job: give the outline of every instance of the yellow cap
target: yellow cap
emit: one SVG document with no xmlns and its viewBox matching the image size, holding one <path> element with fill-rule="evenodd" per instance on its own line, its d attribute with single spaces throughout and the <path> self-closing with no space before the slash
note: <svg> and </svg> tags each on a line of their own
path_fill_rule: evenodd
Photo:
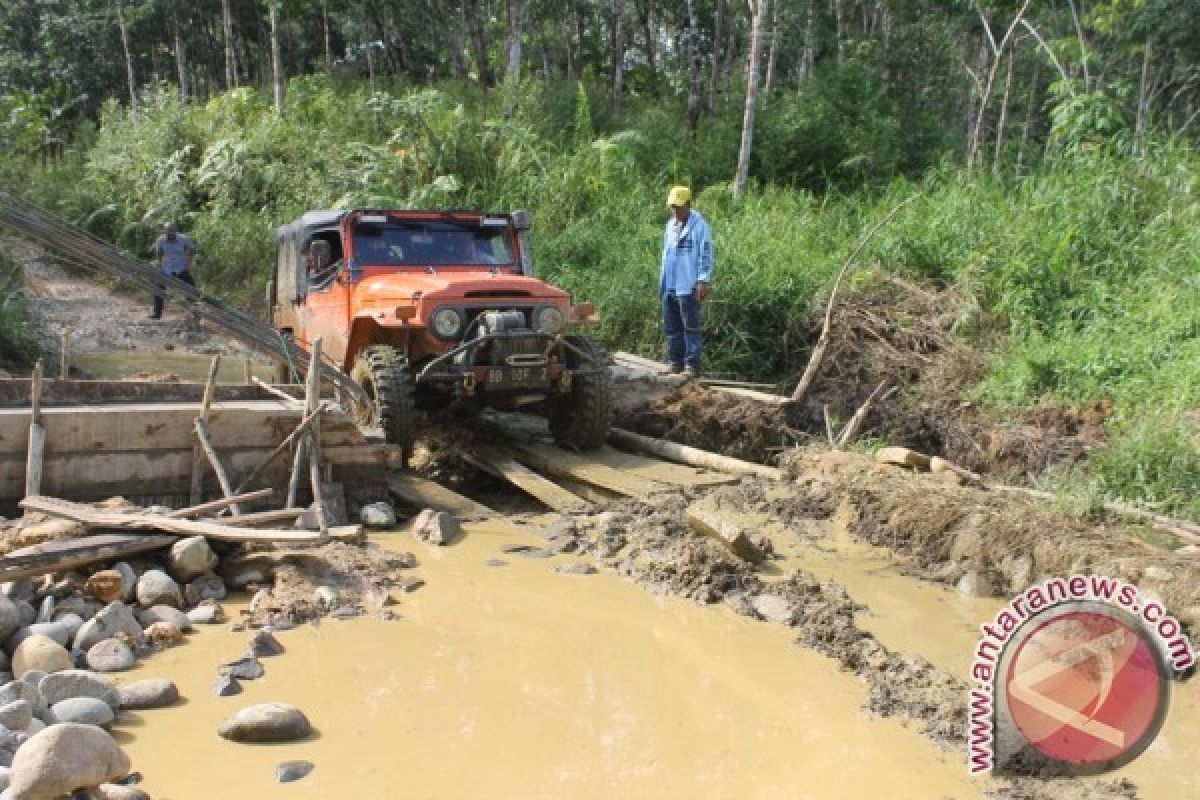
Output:
<svg viewBox="0 0 1200 800">
<path fill-rule="evenodd" d="M 691 194 L 690 189 L 686 186 L 675 186 L 670 191 L 668 198 L 668 206 L 670 207 L 687 205 L 691 199 Z"/>
</svg>

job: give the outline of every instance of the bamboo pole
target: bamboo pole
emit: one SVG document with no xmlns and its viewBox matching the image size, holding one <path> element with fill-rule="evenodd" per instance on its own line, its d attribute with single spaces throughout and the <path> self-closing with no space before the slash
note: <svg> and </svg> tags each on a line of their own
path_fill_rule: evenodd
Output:
<svg viewBox="0 0 1200 800">
<path fill-rule="evenodd" d="M 31 416 L 25 477 L 25 496 L 40 494 L 41 480 L 43 468 L 46 432 L 43 425 L 40 406 L 43 380 L 43 363 L 39 358 L 34 367 L 31 389 Z"/>
<path fill-rule="evenodd" d="M 231 501 L 228 506 L 236 516 L 241 514 L 240 504 L 236 502 L 226 470 L 220 461 L 211 439 L 205 419 L 198 417 L 194 420 L 196 434 L 212 468 L 217 476 L 220 487 L 224 496 Z"/>
<path fill-rule="evenodd" d="M 200 443 L 193 443 L 191 481 L 189 495 L 189 505 L 195 506 L 201 502 L 203 493 L 204 461 L 204 455 Z M 211 361 L 201 402 L 200 419 L 207 423 L 214 396 L 216 377 L 220 362 L 220 355 L 216 354 Z"/>
<path fill-rule="evenodd" d="M 689 446 L 648 437 L 618 428 L 610 429 L 609 439 L 615 444 L 648 453 L 691 466 L 711 469 L 723 472 L 738 474 L 749 474 L 780 481 L 784 480 L 783 471 L 776 468 L 732 458 Z"/>
</svg>

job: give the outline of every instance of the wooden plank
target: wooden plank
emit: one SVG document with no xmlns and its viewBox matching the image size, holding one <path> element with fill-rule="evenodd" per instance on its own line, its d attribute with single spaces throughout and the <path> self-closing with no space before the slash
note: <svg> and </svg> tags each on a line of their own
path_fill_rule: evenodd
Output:
<svg viewBox="0 0 1200 800">
<path fill-rule="evenodd" d="M 764 555 L 739 526 L 712 510 L 694 507 L 687 510 L 686 519 L 690 527 L 697 532 L 707 536 L 724 545 L 733 553 L 744 560 L 757 563 L 763 560 Z"/>
<path fill-rule="evenodd" d="M 26 457 L 25 484 L 24 496 L 40 493 L 45 447 L 45 429 L 42 424 L 41 399 L 43 388 L 43 364 L 40 359 L 36 362 L 33 374 L 31 392 L 31 409 Z"/>
<path fill-rule="evenodd" d="M 791 402 L 790 398 L 785 396 L 765 393 L 751 389 L 729 386 L 710 386 L 711 390 L 726 394 L 749 399 L 766 404 L 776 406 L 782 406 Z"/>
<path fill-rule="evenodd" d="M 551 509 L 562 512 L 580 511 L 590 504 L 578 496 L 524 466 L 514 459 L 493 448 L 480 448 L 471 453 L 464 454 L 465 458 L 490 473 L 508 481 Z"/>
<path fill-rule="evenodd" d="M 197 437 L 204 438 L 207 434 L 203 428 L 209 419 L 215 388 L 216 377 L 220 362 L 220 353 L 213 356 L 208 373 L 202 398 L 200 414 L 195 423 Z M 204 458 L 206 453 L 203 442 L 199 440 L 193 442 L 189 504 L 195 505 L 201 502 L 204 476 Z M 209 441 L 207 448 L 209 460 L 216 469 L 217 463 L 216 456 Z M 232 492 L 224 491 L 226 498 L 232 496 Z M 227 478 L 221 488 L 226 489 Z M 219 476 L 222 474 L 217 470 Z"/>
<path fill-rule="evenodd" d="M 193 410 L 202 397 L 205 384 L 197 382 L 127 381 L 107 380 L 61 380 L 47 382 L 43 390 L 43 405 L 48 408 L 62 405 L 77 406 L 84 404 L 115 404 L 157 402 L 188 403 Z M 0 379 L 0 408 L 28 409 L 31 391 L 31 379 L 27 378 Z M 272 396 L 256 385 L 217 384 L 214 402 L 269 400 Z M 302 386 L 285 385 L 275 385 L 271 388 L 293 397 L 304 390 Z"/>
<path fill-rule="evenodd" d="M 670 365 L 627 352 L 619 351 L 613 354 L 613 358 L 616 363 L 642 369 L 647 370 L 656 374 L 664 375 L 670 373 Z"/>
<path fill-rule="evenodd" d="M 221 518 L 220 522 L 230 524 L 255 526 L 265 524 L 295 520 L 307 511 L 306 509 L 298 508 L 282 509 L 248 513 Z"/>
<path fill-rule="evenodd" d="M 219 541 L 234 542 L 267 542 L 302 543 L 319 542 L 327 538 L 316 532 L 289 530 L 252 530 L 205 521 L 177 519 L 145 512 L 109 511 L 42 495 L 23 499 L 19 505 L 22 509 L 36 511 L 79 522 L 90 528 L 121 530 L 140 530 L 159 531 L 180 536 L 201 536 Z M 361 526 L 345 526 L 337 532 L 338 538 L 356 538 L 361 535 Z"/>
<path fill-rule="evenodd" d="M 687 487 L 725 485 L 738 482 L 738 477 L 726 473 L 662 460 L 619 450 L 607 445 L 597 451 L 588 454 L 605 464 L 620 471 L 676 486 Z"/>
<path fill-rule="evenodd" d="M 430 508 L 451 513 L 462 519 L 497 517 L 496 512 L 488 507 L 438 484 L 409 473 L 397 473 L 388 476 L 388 485 L 391 492 L 411 506 L 418 509 Z"/>
<path fill-rule="evenodd" d="M 99 561 L 114 560 L 169 547 L 176 541 L 176 537 L 148 534 L 103 534 L 41 543 L 14 551 L 0 558 L 0 580 L 4 582 L 69 570 Z"/>
<path fill-rule="evenodd" d="M 601 487 L 628 497 L 645 498 L 655 493 L 665 491 L 671 488 L 662 483 L 635 476 L 628 475 L 605 465 L 598 460 L 575 454 L 548 445 L 516 443 L 513 447 L 516 458 L 534 469 Z"/>
<path fill-rule="evenodd" d="M 700 384 L 708 387 L 737 388 L 756 390 L 762 391 L 771 394 L 778 394 L 779 384 L 752 382 L 702 377 L 697 380 Z"/>
</svg>

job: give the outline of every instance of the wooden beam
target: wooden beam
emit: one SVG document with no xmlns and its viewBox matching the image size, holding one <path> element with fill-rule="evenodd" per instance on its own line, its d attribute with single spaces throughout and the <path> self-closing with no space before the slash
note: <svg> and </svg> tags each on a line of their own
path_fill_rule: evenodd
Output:
<svg viewBox="0 0 1200 800">
<path fill-rule="evenodd" d="M 329 408 L 323 403 L 320 407 L 308 414 L 291 434 L 290 434 L 248 475 L 236 487 L 235 492 L 240 492 L 246 489 L 261 472 L 294 443 L 298 437 L 303 435 L 318 417 Z"/>
<path fill-rule="evenodd" d="M 41 512 L 54 516 L 76 521 L 91 529 L 135 530 L 158 531 L 179 536 L 200 536 L 219 541 L 247 543 L 252 542 L 308 543 L 319 542 L 324 539 L 319 533 L 294 530 L 252 530 L 206 521 L 177 519 L 138 511 L 108 511 L 55 498 L 36 496 L 23 499 L 19 505 L 22 509 Z M 361 534 L 361 525 L 351 525 L 329 530 L 332 538 L 358 538 Z"/>
<path fill-rule="evenodd" d="M 0 558 L 0 582 L 4 582 L 70 570 L 81 566 L 100 561 L 114 560 L 169 547 L 176 541 L 176 537 L 147 534 L 107 534 L 80 537 L 73 539 L 50 541 L 13 551 Z"/>
<path fill-rule="evenodd" d="M 777 392 L 779 387 L 778 384 L 752 382 L 707 378 L 703 377 L 698 379 L 699 384 L 712 388 L 737 388 L 764 391 L 769 394 Z"/>
<path fill-rule="evenodd" d="M 253 526 L 264 524 L 294 520 L 306 512 L 306 509 L 296 508 L 291 508 L 249 513 L 221 518 L 220 522 L 224 524 L 248 525 Z"/>
<path fill-rule="evenodd" d="M 409 473 L 396 473 L 388 476 L 388 485 L 391 492 L 412 507 L 419 509 L 430 508 L 436 510 L 449 512 L 462 519 L 498 517 L 496 512 L 488 507 L 438 484 Z"/>
<path fill-rule="evenodd" d="M 733 553 L 744 560 L 757 563 L 763 560 L 764 554 L 749 538 L 743 529 L 731 521 L 724 518 L 717 511 L 694 507 L 687 510 L 686 517 L 688 524 L 693 530 L 722 544 Z"/>
<path fill-rule="evenodd" d="M 61 335 L 60 358 L 60 380 L 67 380 L 69 377 L 69 372 L 70 358 L 69 354 L 70 344 L 70 336 L 68 332 L 64 331 Z"/>
<path fill-rule="evenodd" d="M 305 401 L 301 399 L 294 397 L 273 386 L 254 376 L 253 383 L 261 389 L 290 405 L 303 405 Z"/>
<path fill-rule="evenodd" d="M 617 428 L 610 429 L 609 439 L 615 444 L 694 466 L 707 468 L 735 474 L 748 474 L 779 481 L 785 480 L 783 472 L 776 468 L 732 458 L 689 446 L 652 438 Z"/>
<path fill-rule="evenodd" d="M 234 514 L 241 514 L 240 505 L 233 499 L 235 494 L 232 489 L 228 475 L 213 445 L 205 420 L 201 417 L 197 417 L 194 422 L 197 437 L 212 468 L 217 477 L 222 492 L 225 498 L 231 501 L 229 505 Z"/>
<path fill-rule="evenodd" d="M 219 511 L 230 506 L 235 502 L 240 503 L 248 503 L 263 499 L 268 499 L 274 494 L 274 490 L 269 488 L 245 493 L 237 493 L 231 497 L 227 497 L 201 504 L 172 511 L 166 515 L 172 518 L 189 518 L 201 516 L 215 511 Z"/>
<path fill-rule="evenodd" d="M 738 482 L 739 478 L 726 472 L 687 465 L 619 450 L 607 445 L 598 450 L 590 452 L 589 456 L 608 466 L 625 473 L 676 486 L 685 487 L 725 485 Z"/>
<path fill-rule="evenodd" d="M 83 380 L 72 379 L 65 381 L 47 381 L 43 388 L 43 405 L 48 408 L 59 405 L 77 406 L 84 404 L 155 402 L 190 403 L 194 414 L 195 404 L 202 400 L 204 384 L 196 382 L 167 383 L 154 381 Z M 13 378 L 0 381 L 0 409 L 27 409 L 31 390 L 31 378 Z M 278 395 L 270 394 L 258 385 L 217 384 L 214 402 L 249 401 L 261 401 Z M 277 387 L 272 387 L 281 395 L 295 401 Z M 284 389 L 295 391 L 294 387 L 285 384 Z"/>
<path fill-rule="evenodd" d="M 517 443 L 512 446 L 517 460 L 539 471 L 591 484 L 629 497 L 643 498 L 670 489 L 665 484 L 639 477 L 631 476 L 591 459 L 547 445 Z"/>
<path fill-rule="evenodd" d="M 202 442 L 193 443 L 191 481 L 189 502 L 191 506 L 199 504 L 203 499 L 204 455 L 202 451 Z M 215 354 L 211 362 L 201 402 L 201 412 L 196 424 L 197 435 L 199 435 L 200 421 L 207 423 L 215 389 L 216 377 L 220 362 L 220 354 Z M 225 492 L 226 497 L 230 496 L 231 492 Z"/>
<path fill-rule="evenodd" d="M 589 505 L 585 500 L 524 466 L 514 459 L 493 448 L 482 448 L 470 453 L 465 453 L 464 457 L 484 470 L 507 481 L 536 499 L 552 510 L 563 512 L 580 511 Z"/>
<path fill-rule="evenodd" d="M 619 351 L 613 354 L 613 358 L 616 363 L 637 368 L 661 375 L 670 373 L 670 366 L 664 363 L 645 358 L 628 352 Z"/>
<path fill-rule="evenodd" d="M 328 526 L 321 486 L 321 465 L 320 420 L 319 414 L 311 425 L 307 438 L 307 448 L 310 490 L 313 500 L 313 510 L 322 536 L 328 536 Z M 305 415 L 314 414 L 320 406 L 320 383 L 322 343 L 321 337 L 316 337 L 312 343 L 305 403 Z"/>
<path fill-rule="evenodd" d="M 792 402 L 788 397 L 780 395 L 766 393 L 752 389 L 732 386 L 710 386 L 710 390 L 730 395 L 745 398 L 773 406 L 783 406 Z"/>
</svg>

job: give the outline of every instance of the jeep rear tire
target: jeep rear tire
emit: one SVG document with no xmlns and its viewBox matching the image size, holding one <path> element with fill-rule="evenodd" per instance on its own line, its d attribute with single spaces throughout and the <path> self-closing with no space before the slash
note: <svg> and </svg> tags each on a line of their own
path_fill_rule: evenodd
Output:
<svg viewBox="0 0 1200 800">
<path fill-rule="evenodd" d="M 599 367 L 595 373 L 573 375 L 571 391 L 550 399 L 548 411 L 549 428 L 559 446 L 570 449 L 591 450 L 600 448 L 606 440 L 609 428 L 610 390 L 606 351 L 590 340 L 579 336 L 567 336 L 566 341 L 590 357 L 587 361 L 568 349 L 566 358 L 568 369 Z"/>
<path fill-rule="evenodd" d="M 351 374 L 352 378 L 363 387 L 373 404 L 367 408 L 358 410 L 358 423 L 382 428 L 388 441 L 401 447 L 405 458 L 409 455 L 415 435 L 414 414 L 414 385 L 406 357 L 400 349 L 386 345 L 375 345 L 363 349 L 356 358 Z"/>
</svg>

